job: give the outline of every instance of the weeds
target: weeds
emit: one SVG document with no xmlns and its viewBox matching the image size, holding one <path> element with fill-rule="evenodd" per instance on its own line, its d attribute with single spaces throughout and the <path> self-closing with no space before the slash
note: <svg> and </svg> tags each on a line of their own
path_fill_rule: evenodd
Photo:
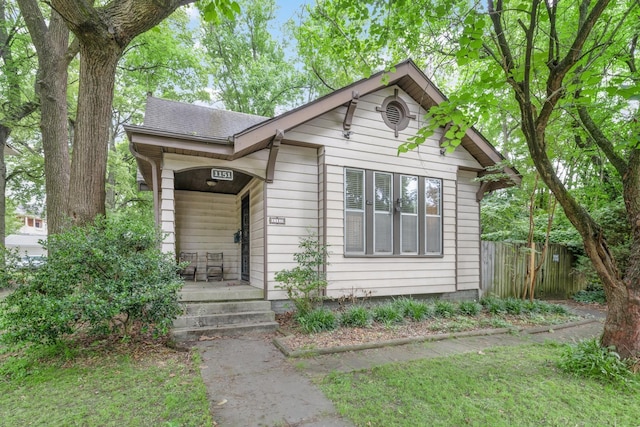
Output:
<svg viewBox="0 0 640 427">
<path fill-rule="evenodd" d="M 605 381 L 625 383 L 637 381 L 634 377 L 626 362 L 622 360 L 613 347 L 602 347 L 596 338 L 595 339 L 584 340 L 575 345 L 567 345 L 562 355 L 558 365 L 563 371 L 579 376 L 584 377 L 594 378 Z"/>
</svg>

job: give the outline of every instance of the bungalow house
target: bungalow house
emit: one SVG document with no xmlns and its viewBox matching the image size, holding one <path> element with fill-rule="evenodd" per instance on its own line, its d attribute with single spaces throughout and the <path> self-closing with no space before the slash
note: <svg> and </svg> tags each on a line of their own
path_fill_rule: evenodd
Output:
<svg viewBox="0 0 640 427">
<path fill-rule="evenodd" d="M 516 169 L 505 167 L 497 180 L 479 181 L 475 179 L 494 172 L 491 168 L 505 159 L 477 130 L 469 128 L 460 145 L 452 154 L 442 149 L 443 128 L 415 150 L 398 156 L 396 148 L 423 127 L 425 111 L 446 98 L 410 59 L 396 66 L 394 73 L 378 73 L 276 117 L 268 118 L 148 97 L 144 125 L 125 128 L 144 183 L 154 194 L 157 221 L 165 235 L 163 250 L 177 254 L 183 252 L 198 253 L 198 267 L 194 278 L 198 283 L 206 280 L 206 252 L 224 253 L 223 280 L 240 282 L 262 291 L 262 297 L 276 306 L 287 298 L 274 279 L 275 272 L 294 267 L 299 240 L 313 232 L 328 245 L 330 254 L 326 271 L 329 297 L 371 295 L 375 297 L 405 295 L 456 294 L 462 298 L 476 298 L 480 292 L 480 201 L 486 192 L 516 184 L 521 180 Z"/>
</svg>

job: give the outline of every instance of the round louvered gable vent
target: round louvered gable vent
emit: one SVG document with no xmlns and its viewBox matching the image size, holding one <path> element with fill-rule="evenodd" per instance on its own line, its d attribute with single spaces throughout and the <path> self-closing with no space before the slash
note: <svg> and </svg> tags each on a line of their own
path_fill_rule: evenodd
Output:
<svg viewBox="0 0 640 427">
<path fill-rule="evenodd" d="M 404 116 L 403 112 L 400 107 L 397 103 L 388 103 L 386 110 L 386 117 L 387 121 L 393 125 L 398 125 L 402 120 Z"/>
<path fill-rule="evenodd" d="M 385 99 L 380 107 L 376 107 L 376 110 L 380 112 L 385 124 L 394 131 L 396 137 L 398 137 L 400 131 L 407 128 L 411 119 L 415 119 L 415 115 L 410 114 L 408 106 L 398 95 L 397 88 L 394 92 L 394 96 L 390 96 Z"/>
</svg>

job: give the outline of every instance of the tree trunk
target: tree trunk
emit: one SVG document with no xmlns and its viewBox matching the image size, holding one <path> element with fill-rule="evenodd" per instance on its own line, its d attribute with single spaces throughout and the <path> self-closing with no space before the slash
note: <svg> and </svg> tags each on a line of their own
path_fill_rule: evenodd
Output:
<svg viewBox="0 0 640 427">
<path fill-rule="evenodd" d="M 629 158 L 627 173 L 623 176 L 623 192 L 627 215 L 631 230 L 630 258 L 622 280 L 611 281 L 607 283 L 603 281 L 608 305 L 608 311 L 602 341 L 603 346 L 614 346 L 622 357 L 640 357 L 640 197 L 640 151 L 636 149 L 631 151 Z"/>
<path fill-rule="evenodd" d="M 63 230 L 67 222 L 67 204 L 69 189 L 69 152 L 67 122 L 68 118 L 67 99 L 67 85 L 68 75 L 67 70 L 70 59 L 68 54 L 69 44 L 69 31 L 61 17 L 53 9 L 47 26 L 37 2 L 31 0 L 17 0 L 37 52 L 39 68 L 36 83 L 36 91 L 40 99 L 41 115 L 40 125 L 44 151 L 45 185 L 47 199 L 46 210 L 49 234 L 56 234 Z"/>
<path fill-rule="evenodd" d="M 78 113 L 75 130 L 69 189 L 69 213 L 74 224 L 82 225 L 92 221 L 96 215 L 105 214 L 105 180 L 107 160 L 107 147 L 115 78 L 116 65 L 125 48 L 138 35 L 152 28 L 173 12 L 176 8 L 193 2 L 195 0 L 156 0 L 112 1 L 99 8 L 80 0 L 51 0 L 51 5 L 64 19 L 68 28 L 78 37 L 80 48 L 80 64 L 78 104 Z"/>
<path fill-rule="evenodd" d="M 61 233 L 68 225 L 67 208 L 69 189 L 69 174 L 70 162 L 69 158 L 67 93 L 68 61 L 66 57 L 69 39 L 69 32 L 62 18 L 56 13 L 52 11 L 47 42 L 47 52 L 40 61 L 40 78 L 38 82 L 38 91 L 41 101 L 41 120 L 40 124 L 43 141 L 45 177 L 45 189 L 47 197 L 46 210 L 49 234 Z"/>
<path fill-rule="evenodd" d="M 601 342 L 604 347 L 613 346 L 622 358 L 627 358 L 632 357 L 636 358 L 640 356 L 640 293 L 636 287 L 627 287 L 624 282 L 630 281 L 629 277 L 624 280 L 616 283 L 615 287 L 605 285 L 605 291 L 607 299 L 608 310 Z M 635 283 L 640 282 L 640 277 L 635 276 Z"/>
<path fill-rule="evenodd" d="M 106 196 L 105 203 L 106 209 L 115 209 L 115 199 L 116 195 L 115 193 L 116 179 L 115 174 L 112 168 L 108 168 L 107 182 L 106 189 Z M 108 155 L 116 156 L 116 129 L 119 124 L 117 120 L 114 117 L 111 122 L 109 127 L 108 150 Z"/>
<path fill-rule="evenodd" d="M 110 119 L 116 68 L 122 49 L 114 42 L 100 46 L 81 42 L 80 47 L 80 81 L 78 97 L 78 112 L 75 129 L 75 138 L 70 178 L 69 214 L 75 224 L 82 225 L 92 221 L 97 215 L 105 214 L 105 185 Z"/>
<path fill-rule="evenodd" d="M 6 187 L 6 165 L 4 157 L 4 150 L 9 137 L 10 130 L 6 127 L 0 124 L 0 150 L 2 150 L 0 154 L 0 265 L 4 265 L 4 255 L 6 227 L 5 216 L 6 218 L 6 199 L 5 195 Z"/>
</svg>

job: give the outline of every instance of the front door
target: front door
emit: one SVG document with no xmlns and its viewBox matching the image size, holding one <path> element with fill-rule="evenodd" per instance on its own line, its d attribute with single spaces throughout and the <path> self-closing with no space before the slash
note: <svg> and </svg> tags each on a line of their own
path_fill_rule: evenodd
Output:
<svg viewBox="0 0 640 427">
<path fill-rule="evenodd" d="M 241 280 L 249 282 L 250 278 L 250 242 L 249 238 L 250 234 L 250 223 L 249 200 L 249 196 L 248 194 L 241 200 Z"/>
</svg>

